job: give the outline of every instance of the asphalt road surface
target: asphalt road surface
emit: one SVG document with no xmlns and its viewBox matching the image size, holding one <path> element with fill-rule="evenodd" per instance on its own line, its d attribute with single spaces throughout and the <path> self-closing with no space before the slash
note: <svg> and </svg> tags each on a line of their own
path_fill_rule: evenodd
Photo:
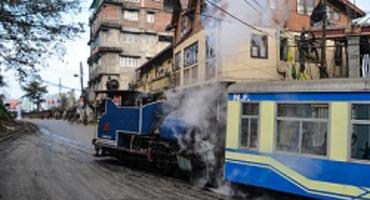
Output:
<svg viewBox="0 0 370 200">
<path fill-rule="evenodd" d="M 71 125 L 67 122 L 54 120 L 35 120 L 31 122 L 38 125 L 41 131 L 31 130 L 24 131 L 10 139 L 0 143 L 0 199 L 18 200 L 43 199 L 80 199 L 84 200 L 103 199 L 111 200 L 162 199 L 222 199 L 226 197 L 211 192 L 195 188 L 185 181 L 148 172 L 132 169 L 113 159 L 93 157 L 93 149 L 91 145 L 91 140 L 94 136 L 94 126 Z"/>
<path fill-rule="evenodd" d="M 265 192 L 258 195 L 237 191 L 236 197 L 229 197 L 221 194 L 230 193 L 230 187 L 226 185 L 218 190 L 203 190 L 192 185 L 188 181 L 173 177 L 163 176 L 156 170 L 149 170 L 144 167 L 139 167 L 137 163 L 127 163 L 111 158 L 98 158 L 93 156 L 94 151 L 91 141 L 95 135 L 95 126 L 85 126 L 77 124 L 71 124 L 65 121 L 57 120 L 31 120 L 32 123 L 38 125 L 39 131 L 30 125 L 6 141 L 0 141 L 0 200 L 42 200 L 46 199 L 59 200 L 93 200 L 97 199 L 116 200 L 140 200 L 144 199 L 155 200 L 184 200 L 247 199 L 259 200 L 282 199 L 280 195 L 276 196 Z"/>
</svg>

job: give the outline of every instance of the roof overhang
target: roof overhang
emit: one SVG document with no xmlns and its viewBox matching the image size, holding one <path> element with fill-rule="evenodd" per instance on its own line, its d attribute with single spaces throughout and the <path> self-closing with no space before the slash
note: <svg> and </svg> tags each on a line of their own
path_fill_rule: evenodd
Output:
<svg viewBox="0 0 370 200">
<path fill-rule="evenodd" d="M 92 4 L 90 5 L 90 9 L 94 9 L 98 8 L 99 4 L 103 1 L 101 0 L 93 0 Z"/>
<path fill-rule="evenodd" d="M 346 13 L 350 11 L 350 13 L 348 14 L 350 18 L 355 19 L 360 17 L 364 17 L 366 14 L 365 12 L 354 4 L 347 0 L 328 0 L 328 4 L 329 3 L 336 6 L 343 11 L 346 12 Z"/>
</svg>

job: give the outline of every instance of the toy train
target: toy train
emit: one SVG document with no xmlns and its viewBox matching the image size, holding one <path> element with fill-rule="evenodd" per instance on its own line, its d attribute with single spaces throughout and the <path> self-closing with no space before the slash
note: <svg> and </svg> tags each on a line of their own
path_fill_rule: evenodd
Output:
<svg viewBox="0 0 370 200">
<path fill-rule="evenodd" d="M 370 80 L 334 79 L 328 80 L 273 82 L 235 84 L 228 88 L 228 113 L 226 146 L 224 171 L 225 179 L 232 182 L 266 188 L 300 195 L 318 199 L 370 199 L 370 156 L 369 152 L 370 128 Z"/>
<path fill-rule="evenodd" d="M 118 91 L 110 93 L 110 97 L 104 100 L 105 109 L 101 109 L 101 115 L 98 123 L 97 136 L 93 141 L 97 156 L 112 156 L 121 158 L 134 155 L 136 159 L 144 159 L 160 168 L 170 170 L 177 166 L 184 171 L 188 172 L 194 170 L 194 168 L 201 169 L 204 164 L 196 157 L 200 156 L 190 148 L 183 148 L 178 145 L 179 140 L 187 133 L 193 131 L 182 120 L 168 115 L 163 108 L 165 102 L 156 100 L 144 93 L 133 91 Z"/>
<path fill-rule="evenodd" d="M 245 185 L 265 188 L 318 199 L 370 199 L 370 80 L 358 79 L 331 79 L 331 80 L 235 83 L 228 87 L 226 144 L 224 150 L 224 179 L 230 182 Z M 121 151 L 138 154 L 152 162 L 157 161 L 160 166 L 177 165 L 184 170 L 194 170 L 203 164 L 194 165 L 197 155 L 189 149 L 185 152 L 179 152 L 178 140 L 189 132 L 189 127 L 180 119 L 172 118 L 162 112 L 163 102 L 151 101 L 145 102 L 136 96 L 136 105 L 117 107 L 112 100 L 107 100 L 104 114 L 99 121 L 97 138 L 94 143 L 98 153 Z"/>
</svg>

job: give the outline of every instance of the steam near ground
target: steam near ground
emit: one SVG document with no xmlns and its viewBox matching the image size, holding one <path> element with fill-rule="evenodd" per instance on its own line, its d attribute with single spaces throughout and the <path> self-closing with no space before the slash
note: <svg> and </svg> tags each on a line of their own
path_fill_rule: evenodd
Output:
<svg viewBox="0 0 370 200">
<path fill-rule="evenodd" d="M 231 185 L 223 181 L 223 174 L 222 163 L 224 159 L 226 110 L 226 95 L 227 87 L 221 84 L 210 84 L 203 87 L 196 87 L 176 92 L 171 91 L 166 94 L 167 100 L 166 107 L 171 116 L 183 120 L 187 126 L 193 128 L 179 142 L 181 149 L 187 149 L 189 144 L 193 143 L 196 152 L 200 155 L 203 162 L 206 163 L 206 169 L 197 180 L 197 185 L 202 187 L 211 181 L 215 183 L 213 191 L 219 193 L 230 196 L 235 196 L 247 197 L 248 195 L 239 191 L 234 190 Z M 287 18 L 289 13 L 289 7 L 284 0 L 263 0 L 249 1 L 239 0 L 235 1 L 217 0 L 206 0 L 206 9 L 201 17 L 207 36 L 213 36 L 217 39 L 209 40 L 209 45 L 213 46 L 216 57 L 216 66 L 221 66 L 222 60 L 232 58 L 232 54 L 240 54 L 240 44 L 250 45 L 251 36 L 256 30 L 237 21 L 231 16 L 220 10 L 217 6 L 230 13 L 244 22 L 254 26 L 266 28 L 278 28 L 283 25 Z M 217 176 L 215 180 L 209 176 L 209 172 L 216 170 Z M 215 71 L 228 70 L 224 68 L 219 68 Z M 256 198 L 259 200 L 266 199 L 264 196 Z M 280 13 L 279 16 L 273 15 L 273 13 Z M 264 42 L 257 40 L 258 44 Z M 195 130 L 196 134 L 190 134 Z M 262 47 L 265 45 L 258 45 Z"/>
<path fill-rule="evenodd" d="M 205 164 L 206 165 L 206 169 L 202 176 L 196 181 L 199 186 L 203 187 L 213 177 L 209 177 L 209 173 L 222 169 L 218 169 L 223 158 L 219 156 L 223 154 L 225 141 L 225 134 L 224 130 L 225 124 L 226 98 L 225 94 L 226 90 L 225 86 L 218 84 L 211 85 L 198 88 L 194 88 L 183 91 L 167 93 L 167 107 L 170 111 L 169 117 L 173 117 L 182 121 L 188 127 L 192 129 L 188 129 L 184 137 L 179 140 L 179 145 L 182 150 L 189 149 L 193 149 Z M 216 180 L 221 182 L 222 176 L 222 171 L 216 173 L 220 177 Z M 218 186 L 221 183 L 217 183 Z"/>
</svg>

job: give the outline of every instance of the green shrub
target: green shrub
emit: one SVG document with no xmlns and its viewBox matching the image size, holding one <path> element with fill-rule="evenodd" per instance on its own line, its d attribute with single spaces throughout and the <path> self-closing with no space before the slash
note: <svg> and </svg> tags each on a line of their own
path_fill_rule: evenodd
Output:
<svg viewBox="0 0 370 200">
<path fill-rule="evenodd" d="M 0 104 L 0 120 L 4 121 L 8 121 L 12 120 L 12 118 L 10 114 L 7 110 L 3 104 Z"/>
</svg>

